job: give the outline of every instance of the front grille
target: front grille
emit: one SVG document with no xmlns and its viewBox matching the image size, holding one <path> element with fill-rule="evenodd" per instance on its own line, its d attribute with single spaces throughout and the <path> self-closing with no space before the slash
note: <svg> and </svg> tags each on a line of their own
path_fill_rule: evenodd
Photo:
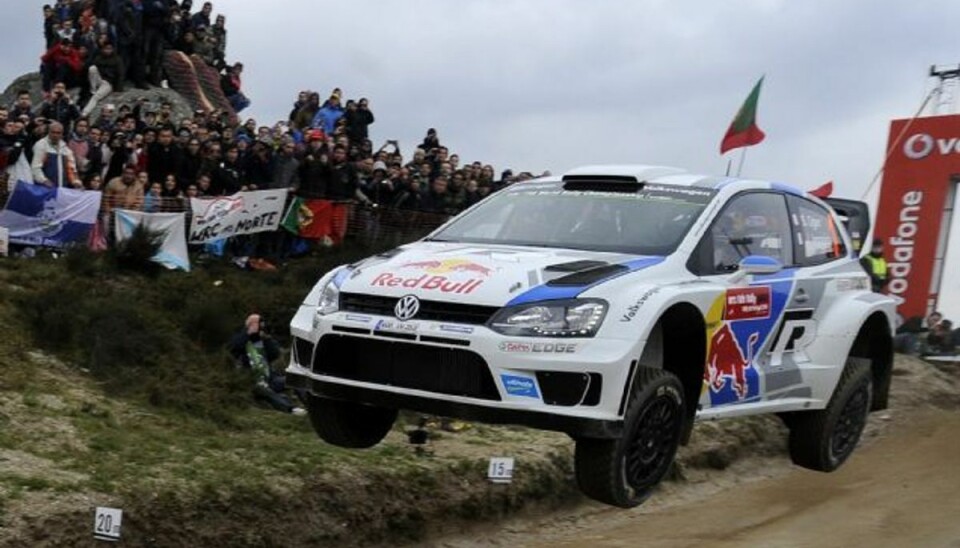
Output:
<svg viewBox="0 0 960 548">
<path fill-rule="evenodd" d="M 318 374 L 372 383 L 496 401 L 501 399 L 487 364 L 480 355 L 465 349 L 428 346 L 405 342 L 338 335 L 325 335 L 319 341 L 312 367 L 313 371 Z"/>
<path fill-rule="evenodd" d="M 421 300 L 419 311 L 414 319 L 476 325 L 484 325 L 499 308 L 494 307 L 435 301 Z M 339 306 L 341 311 L 388 316 L 394 316 L 394 307 L 399 299 L 395 297 L 389 297 L 352 293 L 341 293 Z"/>
</svg>

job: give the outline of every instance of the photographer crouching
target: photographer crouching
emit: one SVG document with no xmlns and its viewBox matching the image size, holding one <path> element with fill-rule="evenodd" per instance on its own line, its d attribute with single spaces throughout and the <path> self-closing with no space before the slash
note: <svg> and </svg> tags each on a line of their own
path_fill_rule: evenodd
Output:
<svg viewBox="0 0 960 548">
<path fill-rule="evenodd" d="M 269 334 L 266 322 L 260 314 L 251 314 L 246 318 L 244 328 L 234 336 L 229 345 L 230 354 L 238 361 L 238 365 L 254 372 L 256 384 L 253 389 L 254 399 L 265 402 L 277 410 L 296 415 L 304 415 L 306 410 L 295 405 L 285 393 L 284 375 L 272 369 L 271 364 L 279 358 L 280 352 L 278 344 Z"/>
</svg>

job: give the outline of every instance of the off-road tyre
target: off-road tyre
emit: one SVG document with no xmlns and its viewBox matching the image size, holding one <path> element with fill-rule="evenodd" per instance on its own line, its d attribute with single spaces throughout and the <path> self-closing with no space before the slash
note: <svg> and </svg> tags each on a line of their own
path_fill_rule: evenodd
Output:
<svg viewBox="0 0 960 548">
<path fill-rule="evenodd" d="M 364 405 L 358 403 L 331 399 L 310 395 L 307 399 L 307 408 L 313 429 L 322 440 L 333 445 L 346 448 L 360 449 L 373 447 L 383 440 L 392 427 L 398 415 L 397 410 Z"/>
<path fill-rule="evenodd" d="M 575 454 L 575 470 L 578 486 L 585 495 L 600 502 L 624 508 L 636 507 L 648 498 L 672 465 L 681 437 L 686 415 L 682 384 L 674 374 L 660 369 L 640 367 L 637 371 L 624 419 L 623 436 L 618 439 L 603 439 L 581 438 L 577 440 Z"/>
<path fill-rule="evenodd" d="M 826 408 L 822 410 L 791 413 L 787 423 L 790 427 L 789 448 L 791 459 L 795 465 L 817 471 L 830 472 L 842 465 L 854 450 L 866 424 L 872 401 L 872 383 L 871 364 L 868 358 L 847 358 L 843 373 Z"/>
</svg>

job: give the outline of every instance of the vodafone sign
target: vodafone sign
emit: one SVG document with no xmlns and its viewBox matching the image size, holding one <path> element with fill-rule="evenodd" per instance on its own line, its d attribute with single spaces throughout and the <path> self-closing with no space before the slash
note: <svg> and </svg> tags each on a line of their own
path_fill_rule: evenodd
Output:
<svg viewBox="0 0 960 548">
<path fill-rule="evenodd" d="M 940 138 L 936 139 L 931 135 L 924 133 L 917 133 L 909 137 L 904 141 L 903 152 L 906 157 L 912 160 L 918 160 L 923 159 L 935 152 L 942 156 L 950 154 L 960 154 L 960 138 L 956 137 L 944 138 Z"/>
<path fill-rule="evenodd" d="M 960 173 L 960 115 L 951 115 L 892 121 L 890 129 L 887 151 L 897 147 L 903 153 L 891 155 L 884 169 L 874 232 L 874 236 L 884 241 L 890 281 L 885 290 L 904 299 L 898 310 L 903 317 L 922 316 L 935 307 L 938 299 L 942 262 L 936 261 L 937 249 L 947 244 L 943 240 L 951 227 L 943 227 L 944 211 L 954 178 Z"/>
</svg>

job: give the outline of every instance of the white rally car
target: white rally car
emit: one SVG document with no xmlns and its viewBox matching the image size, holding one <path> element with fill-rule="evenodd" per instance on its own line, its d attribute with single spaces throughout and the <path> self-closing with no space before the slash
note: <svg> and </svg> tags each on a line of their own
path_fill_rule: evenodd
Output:
<svg viewBox="0 0 960 548">
<path fill-rule="evenodd" d="M 602 166 L 513 185 L 454 218 L 425 239 L 326 273 L 306 298 L 291 323 L 294 352 L 287 373 L 288 384 L 307 391 L 312 425 L 323 440 L 342 447 L 369 448 L 383 439 L 401 409 L 491 423 L 508 423 L 566 432 L 576 440 L 576 479 L 588 497 L 627 508 L 645 500 L 670 467 L 678 446 L 688 440 L 694 420 L 777 412 L 790 428 L 789 450 L 796 465 L 828 472 L 842 464 L 856 446 L 869 411 L 886 408 L 890 382 L 895 302 L 872 291 L 856 252 L 869 227 L 864 204 L 839 200 L 828 204 L 790 186 L 777 183 L 691 175 L 670 167 Z"/>
</svg>

